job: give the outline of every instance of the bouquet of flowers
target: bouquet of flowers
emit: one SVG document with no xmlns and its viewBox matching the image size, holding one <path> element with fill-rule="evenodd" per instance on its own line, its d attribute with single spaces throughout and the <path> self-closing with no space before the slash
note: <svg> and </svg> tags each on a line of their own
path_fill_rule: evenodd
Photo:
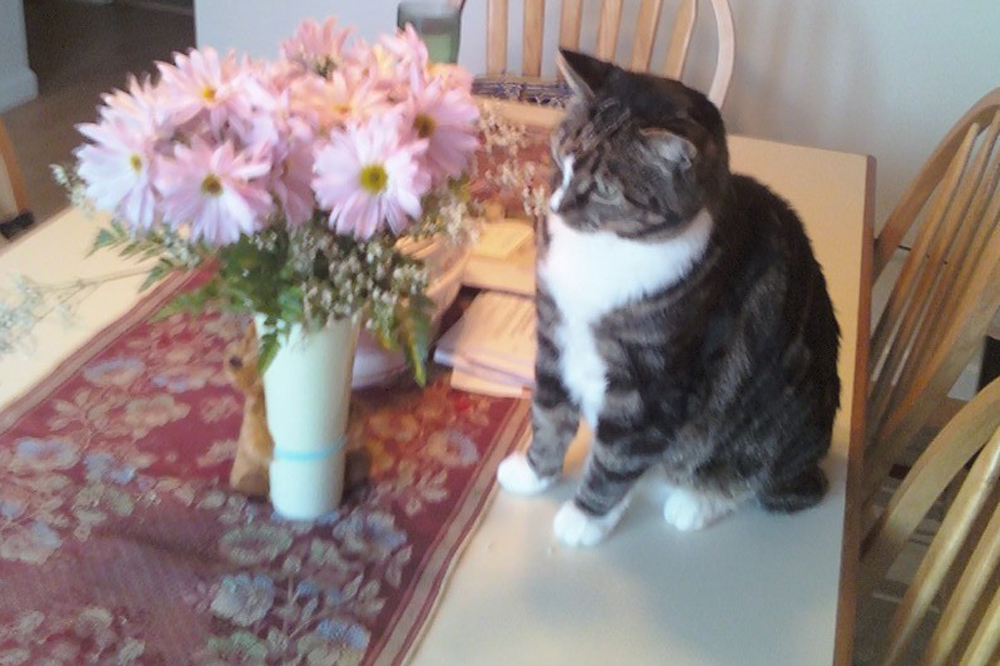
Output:
<svg viewBox="0 0 1000 666">
<path fill-rule="evenodd" d="M 429 326 L 426 267 L 399 249 L 398 239 L 459 230 L 466 213 L 466 177 L 477 142 L 478 111 L 471 95 L 471 77 L 455 66 L 431 64 L 424 44 L 410 26 L 371 44 L 359 39 L 348 44 L 349 30 L 338 28 L 333 18 L 322 24 L 306 20 L 275 62 L 254 62 L 204 48 L 176 55 L 173 63 L 159 63 L 157 80 L 131 80 L 126 90 L 104 95 L 98 122 L 79 127 L 89 141 L 76 151 L 77 165 L 60 175 L 74 192 L 74 204 L 88 203 L 112 213 L 112 224 L 98 235 L 95 247 L 115 247 L 128 256 L 156 257 L 147 285 L 177 270 L 204 269 L 212 275 L 202 287 L 178 297 L 177 307 L 200 307 L 211 303 L 260 316 L 261 365 L 265 368 L 293 324 L 319 327 L 335 319 L 359 315 L 386 346 L 402 345 L 418 380 L 422 381 Z"/>
</svg>

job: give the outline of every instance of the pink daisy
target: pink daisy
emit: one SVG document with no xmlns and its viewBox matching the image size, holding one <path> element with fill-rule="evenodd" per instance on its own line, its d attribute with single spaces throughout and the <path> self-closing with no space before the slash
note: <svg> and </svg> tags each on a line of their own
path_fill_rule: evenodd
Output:
<svg viewBox="0 0 1000 666">
<path fill-rule="evenodd" d="M 244 146 L 253 146 L 267 144 L 274 146 L 284 141 L 285 137 L 293 135 L 305 139 L 310 139 L 314 133 L 306 119 L 299 117 L 292 109 L 291 91 L 287 86 L 283 87 L 276 86 L 270 74 L 256 75 L 248 75 L 241 77 L 240 83 L 246 103 L 245 114 L 230 118 L 229 134 L 238 137 L 238 143 Z"/>
<path fill-rule="evenodd" d="M 320 206 L 330 211 L 329 223 L 338 233 L 351 234 L 360 239 L 368 239 L 386 224 L 398 235 L 410 222 L 421 214 L 421 198 L 428 190 L 431 183 L 428 174 L 421 167 L 421 156 L 427 145 L 426 141 L 405 141 L 406 130 L 397 114 L 387 114 L 361 125 L 351 125 L 346 130 L 333 133 L 329 143 L 317 154 L 313 184 Z"/>
<path fill-rule="evenodd" d="M 398 63 L 409 66 L 414 66 L 421 71 L 426 71 L 429 64 L 429 56 L 426 45 L 412 25 L 408 23 L 404 29 L 397 30 L 395 34 L 382 36 L 379 43 L 384 49 L 393 55 Z"/>
<path fill-rule="evenodd" d="M 291 87 L 291 105 L 296 114 L 303 114 L 316 120 L 317 130 L 324 133 L 336 128 L 341 128 L 351 121 L 357 122 L 387 111 L 389 106 L 385 93 L 376 87 L 369 81 L 354 81 L 347 71 L 338 71 L 331 74 L 328 80 L 313 76 L 302 78 Z"/>
<path fill-rule="evenodd" d="M 146 134 L 120 116 L 110 114 L 102 123 L 78 125 L 78 130 L 92 142 L 82 146 L 75 151 L 78 162 L 77 172 L 85 182 L 87 195 L 99 208 L 112 211 L 134 229 L 147 229 L 158 219 L 157 196 L 152 177 L 155 172 L 155 157 L 152 147 L 155 138 L 148 128 Z"/>
<path fill-rule="evenodd" d="M 299 226 L 311 218 L 315 205 L 315 198 L 312 188 L 313 160 L 313 151 L 310 142 L 292 140 L 281 145 L 280 150 L 275 152 L 282 156 L 275 161 L 278 167 L 271 172 L 270 187 L 281 208 L 288 226 Z"/>
<path fill-rule="evenodd" d="M 221 59 L 217 52 L 209 46 L 203 49 L 191 49 L 187 55 L 176 53 L 173 65 L 161 62 L 157 64 L 161 77 L 160 86 L 174 116 L 174 122 L 179 125 L 195 118 L 203 112 L 207 113 L 211 127 L 217 131 L 223 127 L 229 115 L 244 106 L 244 98 L 239 85 L 234 85 L 235 79 L 246 69 L 237 65 L 235 58 L 231 54 Z"/>
<path fill-rule="evenodd" d="M 248 132 L 239 131 L 241 141 L 246 145 L 268 142 L 275 144 L 292 137 L 298 140 L 312 140 L 317 127 L 314 113 L 299 102 L 296 91 L 308 81 L 321 86 L 326 80 L 316 74 L 299 71 L 290 77 L 286 67 L 282 64 L 259 72 L 249 73 L 241 77 L 240 83 L 249 115 L 247 119 Z"/>
<path fill-rule="evenodd" d="M 445 88 L 457 88 L 467 91 L 471 91 L 473 80 L 472 74 L 467 70 L 455 64 L 441 63 L 433 63 L 429 65 L 428 74 L 431 79 L 440 80 Z"/>
<path fill-rule="evenodd" d="M 436 182 L 461 176 L 478 144 L 476 125 L 478 111 L 468 90 L 446 87 L 443 81 L 436 79 L 427 83 L 420 80 L 415 80 L 409 103 L 408 114 L 413 124 L 413 130 L 419 137 L 428 141 L 428 148 L 423 160 L 433 173 Z"/>
<path fill-rule="evenodd" d="M 162 97 L 158 89 L 147 81 L 141 82 L 130 74 L 126 90 L 118 89 L 102 95 L 103 106 L 98 109 L 102 120 L 120 121 L 137 132 L 169 140 L 169 135 L 160 136 L 160 133 L 168 130 L 169 114 L 165 111 Z"/>
<path fill-rule="evenodd" d="M 336 18 L 331 17 L 321 25 L 311 18 L 301 23 L 295 35 L 281 44 L 281 50 L 283 57 L 325 76 L 339 67 L 343 59 L 343 46 L 352 29 L 336 30 Z"/>
<path fill-rule="evenodd" d="M 380 43 L 371 46 L 363 40 L 356 40 L 352 46 L 345 66 L 351 74 L 350 82 L 366 81 L 370 86 L 379 90 L 393 103 L 398 102 L 406 98 L 409 85 L 410 65 L 402 66 L 396 55 Z"/>
<path fill-rule="evenodd" d="M 230 128 L 242 145 L 277 144 L 280 140 L 283 127 L 289 116 L 287 90 L 284 94 L 278 93 L 265 82 L 255 77 L 247 76 L 242 81 L 243 93 L 247 99 L 248 115 L 236 125 Z"/>
<path fill-rule="evenodd" d="M 163 196 L 164 217 L 176 228 L 189 223 L 192 240 L 202 239 L 214 246 L 235 242 L 242 232 L 249 234 L 264 226 L 265 220 L 272 207 L 271 199 L 261 179 L 270 169 L 270 162 L 258 156 L 237 154 L 229 141 L 216 148 L 196 138 L 190 147 L 178 143 L 174 152 L 174 159 L 162 162 L 157 184 Z"/>
</svg>

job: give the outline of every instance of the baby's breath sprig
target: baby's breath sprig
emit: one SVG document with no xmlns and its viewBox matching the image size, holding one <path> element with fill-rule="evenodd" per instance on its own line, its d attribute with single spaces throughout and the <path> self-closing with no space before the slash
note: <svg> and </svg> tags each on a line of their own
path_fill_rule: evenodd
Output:
<svg viewBox="0 0 1000 666">
<path fill-rule="evenodd" d="M 68 195 L 70 203 L 76 208 L 91 216 L 96 210 L 93 202 L 86 194 L 86 186 L 73 167 L 59 164 L 52 164 L 50 169 L 54 179 L 57 183 L 64 187 Z"/>
<path fill-rule="evenodd" d="M 11 279 L 9 288 L 0 287 L 0 357 L 18 352 L 30 352 L 34 346 L 33 329 L 43 320 L 52 315 L 58 315 L 67 326 L 71 323 L 80 301 L 101 285 L 112 281 L 143 275 L 146 270 L 138 268 L 92 278 L 75 280 L 63 283 L 48 284 L 39 282 L 22 275 L 15 276 Z"/>
<path fill-rule="evenodd" d="M 496 103 L 488 100 L 482 100 L 478 102 L 479 113 L 479 129 L 482 142 L 482 151 L 474 156 L 472 171 L 477 179 L 493 183 L 499 192 L 518 193 L 523 213 L 532 219 L 541 220 L 547 213 L 548 188 L 541 180 L 539 165 L 523 158 L 521 153 L 530 143 L 527 127 L 523 124 L 512 121 L 502 113 Z M 478 215 L 484 216 L 486 211 L 482 209 L 485 202 L 477 202 L 474 207 Z"/>
<path fill-rule="evenodd" d="M 425 196 L 422 202 L 424 213 L 407 231 L 407 237 L 414 241 L 436 236 L 442 236 L 449 242 L 459 244 L 467 244 L 475 241 L 476 226 L 470 223 L 470 217 L 475 214 L 467 192 L 468 178 L 453 180 L 448 187 Z"/>
</svg>

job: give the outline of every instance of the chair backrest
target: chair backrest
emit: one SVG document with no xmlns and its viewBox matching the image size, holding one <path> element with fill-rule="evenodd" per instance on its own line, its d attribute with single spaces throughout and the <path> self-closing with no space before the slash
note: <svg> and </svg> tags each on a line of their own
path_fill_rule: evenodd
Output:
<svg viewBox="0 0 1000 666">
<path fill-rule="evenodd" d="M 879 653 L 882 666 L 895 666 L 915 657 L 909 652 L 934 602 L 943 609 L 919 660 L 921 666 L 960 664 L 964 666 L 988 666 L 995 663 L 1000 642 L 1000 590 L 996 584 L 1000 571 L 1000 512 L 998 508 L 1000 469 L 1000 382 L 997 378 L 960 410 L 930 443 L 893 494 L 889 504 L 862 541 L 860 600 L 868 600 L 922 520 L 941 497 L 955 492 L 940 525 L 900 601 Z M 871 623 L 871 604 L 861 603 L 859 622 Z"/>
<path fill-rule="evenodd" d="M 28 203 L 22 175 L 15 156 L 12 145 L 2 119 L 0 119 L 0 221 L 10 220 L 28 209 Z M 0 233 L 0 247 L 7 243 Z"/>
<path fill-rule="evenodd" d="M 629 61 L 623 64 L 633 70 L 657 73 L 677 79 L 682 77 L 690 42 L 698 12 L 698 0 L 682 0 L 675 14 L 668 51 L 662 68 L 653 67 L 652 58 L 663 0 L 642 0 L 633 34 L 633 45 Z M 716 25 L 718 45 L 715 73 L 706 96 L 720 108 L 726 96 L 732 75 L 735 57 L 735 34 L 732 13 L 727 0 L 710 0 Z M 488 0 L 487 51 L 487 75 L 494 76 L 509 73 L 507 65 L 509 0 Z M 545 0 L 524 0 L 522 76 L 539 77 L 541 70 L 544 27 Z M 601 0 L 595 56 L 607 60 L 613 60 L 618 42 L 625 0 Z M 584 0 L 562 0 L 559 34 L 559 46 L 572 49 L 579 49 L 582 26 Z"/>
<path fill-rule="evenodd" d="M 870 357 L 871 369 L 867 419 L 867 443 L 864 462 L 863 507 L 868 507 L 884 475 L 915 435 L 925 426 L 982 343 L 985 333 L 1000 304 L 1000 197 L 996 197 L 1000 163 L 997 139 L 1000 128 L 1000 88 L 989 93 L 966 114 L 936 149 L 887 222 L 876 243 L 876 276 L 910 228 L 916 228 L 915 239 L 872 336 Z"/>
</svg>

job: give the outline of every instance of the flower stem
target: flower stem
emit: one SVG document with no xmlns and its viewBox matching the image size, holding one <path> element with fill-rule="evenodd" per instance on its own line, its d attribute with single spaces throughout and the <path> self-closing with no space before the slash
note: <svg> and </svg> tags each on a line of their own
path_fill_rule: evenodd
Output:
<svg viewBox="0 0 1000 666">
<path fill-rule="evenodd" d="M 41 285 L 45 288 L 53 292 L 84 288 L 84 287 L 100 285 L 105 283 L 142 275 L 147 274 L 149 269 L 134 268 L 127 270 L 95 277 L 91 278 L 82 278 L 69 282 L 46 285 Z"/>
</svg>

